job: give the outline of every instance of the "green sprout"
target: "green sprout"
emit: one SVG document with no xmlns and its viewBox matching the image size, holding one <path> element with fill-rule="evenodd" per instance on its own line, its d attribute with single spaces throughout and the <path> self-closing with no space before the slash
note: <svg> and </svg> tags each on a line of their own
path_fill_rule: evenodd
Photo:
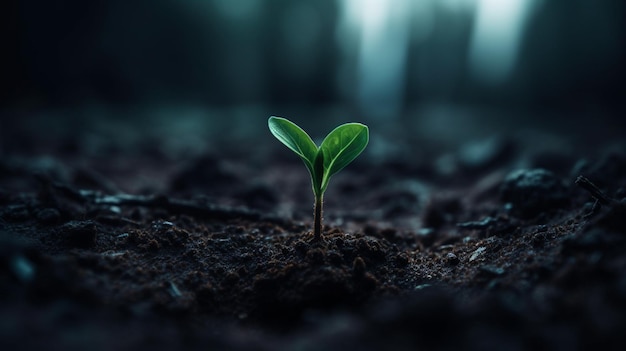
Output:
<svg viewBox="0 0 626 351">
<path fill-rule="evenodd" d="M 367 146 L 369 139 L 369 131 L 367 126 L 359 123 L 348 123 L 339 126 L 329 133 L 318 147 L 307 133 L 294 123 L 284 118 L 278 117 L 270 117 L 268 121 L 269 129 L 273 135 L 301 158 L 310 173 L 315 200 L 314 207 L 314 240 L 320 240 L 322 230 L 322 217 L 323 195 L 328 186 L 330 178 L 354 160 Z"/>
</svg>

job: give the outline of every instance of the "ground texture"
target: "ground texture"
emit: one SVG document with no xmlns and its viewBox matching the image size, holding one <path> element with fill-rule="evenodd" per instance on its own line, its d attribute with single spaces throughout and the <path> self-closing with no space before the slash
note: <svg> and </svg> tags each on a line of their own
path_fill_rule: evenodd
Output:
<svg viewBox="0 0 626 351">
<path fill-rule="evenodd" d="M 259 131 L 254 143 L 265 145 L 247 152 L 223 146 L 190 152 L 187 158 L 144 135 L 127 144 L 111 141 L 81 125 L 81 132 L 47 135 L 27 122 L 13 122 L 4 130 L 0 175 L 0 340 L 3 349 L 92 350 L 148 349 L 152 350 L 197 349 L 272 350 L 476 349 L 482 350 L 618 348 L 626 342 L 626 176 L 626 155 L 622 144 L 585 145 L 546 152 L 532 150 L 539 139 L 496 137 L 443 152 L 389 132 L 373 138 L 371 147 L 385 150 L 383 146 L 400 142 L 404 151 L 368 152 L 332 179 L 325 201 L 325 232 L 322 241 L 311 240 L 312 200 L 308 176 L 301 162 L 268 134 Z"/>
</svg>

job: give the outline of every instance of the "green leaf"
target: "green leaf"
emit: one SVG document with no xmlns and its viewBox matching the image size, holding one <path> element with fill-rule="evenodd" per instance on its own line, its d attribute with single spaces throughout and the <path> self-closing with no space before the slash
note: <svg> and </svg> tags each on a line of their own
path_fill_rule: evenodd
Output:
<svg viewBox="0 0 626 351">
<path fill-rule="evenodd" d="M 336 128 L 326 136 L 319 149 L 307 133 L 291 121 L 280 117 L 270 117 L 268 121 L 269 129 L 274 136 L 294 152 L 299 155 L 304 162 L 311 176 L 313 191 L 316 197 L 320 197 L 325 191 L 332 175 L 338 172 L 354 160 L 367 146 L 369 139 L 369 131 L 367 126 L 359 123 L 347 123 Z"/>
<path fill-rule="evenodd" d="M 317 194 L 320 188 L 322 178 L 322 174 L 317 175 L 315 169 L 315 163 L 318 152 L 318 148 L 307 133 L 294 123 L 284 118 L 271 116 L 268 121 L 268 125 L 271 132 L 276 138 L 299 156 L 301 157 L 310 173 L 313 184 L 313 191 Z"/>
<path fill-rule="evenodd" d="M 324 139 L 319 149 L 323 154 L 324 168 L 324 174 L 322 178 L 321 190 L 322 194 L 326 189 L 331 176 L 338 172 L 350 163 L 364 150 L 368 143 L 369 139 L 369 131 L 367 126 L 359 123 L 347 123 L 336 128 Z"/>
</svg>

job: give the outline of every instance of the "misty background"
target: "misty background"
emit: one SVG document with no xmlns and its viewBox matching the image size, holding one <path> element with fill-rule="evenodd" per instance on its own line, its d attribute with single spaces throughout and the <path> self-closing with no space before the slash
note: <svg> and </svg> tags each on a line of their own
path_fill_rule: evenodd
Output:
<svg viewBox="0 0 626 351">
<path fill-rule="evenodd" d="M 1 69 L 3 90 L 1 100 L 3 137 L 28 129 L 31 138 L 47 138 L 53 131 L 70 134 L 88 130 L 88 137 L 121 138 L 128 134 L 151 135 L 155 140 L 194 143 L 201 149 L 212 143 L 211 138 L 222 138 L 241 142 L 268 136 L 265 123 L 270 115 L 286 116 L 320 138 L 338 123 L 356 121 L 371 124 L 373 136 L 413 138 L 442 143 L 484 138 L 495 134 L 515 132 L 527 127 L 565 134 L 574 142 L 594 130 L 594 140 L 621 137 L 624 128 L 626 3 L 618 0 L 585 1 L 507 0 L 137 0 L 53 1 L 13 0 L 3 6 L 5 52 Z M 17 148 L 5 141 L 3 149 Z"/>
</svg>

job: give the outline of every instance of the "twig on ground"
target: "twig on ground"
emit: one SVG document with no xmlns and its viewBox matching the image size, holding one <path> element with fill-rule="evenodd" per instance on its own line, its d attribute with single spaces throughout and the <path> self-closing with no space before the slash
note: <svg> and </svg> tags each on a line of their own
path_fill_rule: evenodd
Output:
<svg viewBox="0 0 626 351">
<path fill-rule="evenodd" d="M 602 205 L 614 205 L 618 202 L 611 198 L 602 192 L 597 186 L 584 176 L 579 175 L 575 181 L 575 184 L 581 187 L 588 192 Z"/>
</svg>

